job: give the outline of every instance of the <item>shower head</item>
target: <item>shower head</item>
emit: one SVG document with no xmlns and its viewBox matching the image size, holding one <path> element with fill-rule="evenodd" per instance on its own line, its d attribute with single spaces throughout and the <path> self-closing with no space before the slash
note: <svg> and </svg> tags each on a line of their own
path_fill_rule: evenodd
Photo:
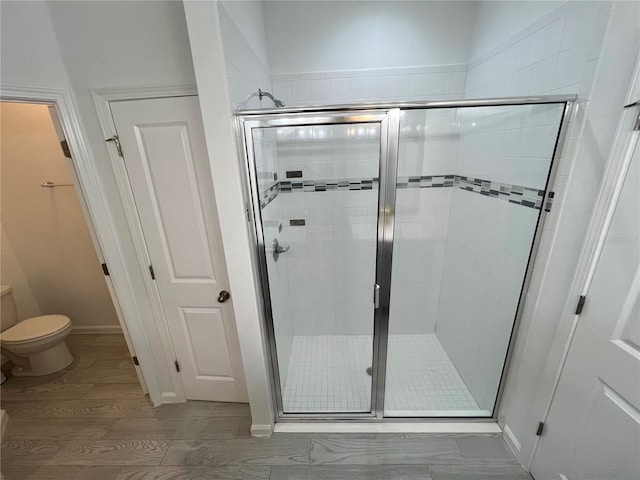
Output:
<svg viewBox="0 0 640 480">
<path fill-rule="evenodd" d="M 260 89 L 258 90 L 258 94 L 260 101 L 265 96 L 271 99 L 274 103 L 276 107 L 284 107 L 285 103 L 278 99 L 274 98 L 274 96 L 270 93 Z"/>
</svg>

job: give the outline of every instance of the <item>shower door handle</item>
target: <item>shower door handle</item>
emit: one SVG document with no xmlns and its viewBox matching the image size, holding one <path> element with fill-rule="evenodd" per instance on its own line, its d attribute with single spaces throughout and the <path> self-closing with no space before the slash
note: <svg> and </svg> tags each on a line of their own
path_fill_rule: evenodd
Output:
<svg viewBox="0 0 640 480">
<path fill-rule="evenodd" d="M 374 308 L 379 308 L 380 304 L 380 287 L 378 284 L 374 284 L 373 294 L 373 298 Z"/>
</svg>

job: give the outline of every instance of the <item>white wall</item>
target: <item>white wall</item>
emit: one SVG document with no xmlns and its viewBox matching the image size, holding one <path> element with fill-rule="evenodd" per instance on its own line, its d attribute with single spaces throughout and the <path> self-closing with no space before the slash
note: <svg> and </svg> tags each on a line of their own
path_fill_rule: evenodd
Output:
<svg viewBox="0 0 640 480">
<path fill-rule="evenodd" d="M 35 2 L 0 2 L 0 9 L 2 22 L 0 32 L 0 67 L 0 78 L 3 83 L 42 86 L 63 88 L 69 86 L 69 78 L 59 50 L 53 25 L 45 2 L 33 1 Z"/>
<path fill-rule="evenodd" d="M 264 35 L 264 27 L 260 28 L 260 21 L 262 14 L 262 2 L 248 1 L 230 1 L 218 4 L 218 9 L 221 32 L 225 55 L 225 68 L 227 80 L 227 87 L 233 107 L 259 108 L 272 106 L 272 102 L 267 97 L 261 101 L 257 95 L 259 89 L 270 92 L 271 88 L 270 70 L 266 53 L 266 43 Z"/>
<path fill-rule="evenodd" d="M 225 11 L 245 38 L 250 47 L 261 61 L 264 66 L 269 64 L 266 40 L 265 17 L 264 7 L 266 2 L 262 0 L 222 0 L 219 4 Z M 223 42 L 225 41 L 223 33 Z"/>
<path fill-rule="evenodd" d="M 354 2 L 350 1 L 336 2 L 311 1 L 307 2 L 267 1 L 264 8 L 269 57 L 273 74 L 398 67 L 462 63 L 467 62 L 475 14 L 475 2 L 414 2 L 396 1 Z"/>
<path fill-rule="evenodd" d="M 74 187 L 41 188 L 40 183 L 49 180 L 63 184 L 73 184 L 73 178 L 67 167 L 47 106 L 41 105 L 3 102 L 1 106 L 2 167 L 2 228 L 8 239 L 42 314 L 63 314 L 70 317 L 75 327 L 118 326 L 118 321 L 77 195 Z M 13 286 L 19 317 L 23 319 L 29 316 L 30 304 L 24 305 L 19 277 L 12 278 L 11 271 L 2 270 L 3 283 Z"/>
<path fill-rule="evenodd" d="M 476 12 L 471 43 L 470 54 L 468 60 L 475 59 L 489 50 L 506 41 L 540 19 L 567 2 L 563 1 L 481 1 L 477 2 Z"/>
<path fill-rule="evenodd" d="M 30 286 L 25 273 L 21 266 L 17 255 L 5 231 L 4 226 L 0 224 L 1 233 L 0 244 L 1 251 L 0 256 L 0 278 L 3 284 L 11 282 L 13 289 L 12 293 L 16 303 L 16 307 L 21 317 L 28 318 L 41 315 L 42 311 Z"/>
</svg>

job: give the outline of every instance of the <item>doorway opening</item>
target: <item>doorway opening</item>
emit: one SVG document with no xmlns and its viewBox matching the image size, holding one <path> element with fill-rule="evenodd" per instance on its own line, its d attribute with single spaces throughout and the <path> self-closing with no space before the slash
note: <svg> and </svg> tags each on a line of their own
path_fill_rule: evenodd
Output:
<svg viewBox="0 0 640 480">
<path fill-rule="evenodd" d="M 25 320 L 44 315 L 65 315 L 71 320 L 71 335 L 65 339 L 74 357 L 72 369 L 92 363 L 92 352 L 108 349 L 130 370 L 133 381 L 141 385 L 140 395 L 148 393 L 139 367 L 134 363 L 135 353 L 110 283 L 106 266 L 88 212 L 64 132 L 54 104 L 37 102 L 3 100 L 0 105 L 2 136 L 1 180 L 2 184 L 2 255 L 1 259 L 2 281 L 16 306 L 18 324 Z M 3 354 L 3 370 L 10 374 L 12 360 Z M 3 324 L 3 330 L 12 326 Z"/>
</svg>

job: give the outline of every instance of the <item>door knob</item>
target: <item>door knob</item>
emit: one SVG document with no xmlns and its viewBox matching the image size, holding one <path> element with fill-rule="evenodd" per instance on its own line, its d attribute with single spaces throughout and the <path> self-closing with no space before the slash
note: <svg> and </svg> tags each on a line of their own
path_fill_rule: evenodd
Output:
<svg viewBox="0 0 640 480">
<path fill-rule="evenodd" d="M 218 299 L 217 299 L 219 303 L 223 303 L 227 301 L 230 297 L 230 293 L 228 291 L 224 290 L 222 290 L 219 294 Z"/>
</svg>

